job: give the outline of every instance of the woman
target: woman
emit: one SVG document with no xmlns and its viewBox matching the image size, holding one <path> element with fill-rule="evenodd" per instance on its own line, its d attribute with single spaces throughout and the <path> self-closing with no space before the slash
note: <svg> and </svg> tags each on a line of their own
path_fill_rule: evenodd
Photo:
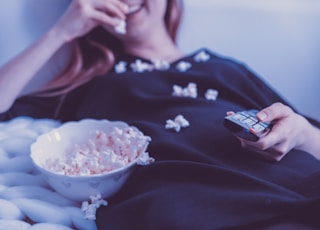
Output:
<svg viewBox="0 0 320 230">
<path fill-rule="evenodd" d="M 182 2 L 177 0 L 74 0 L 56 25 L 34 44 L 0 70 L 0 92 L 6 100 L 1 102 L 2 118 L 7 119 L 20 115 L 55 118 L 63 121 L 76 120 L 89 117 L 99 119 L 122 120 L 137 127 L 153 139 L 147 151 L 156 159 L 155 163 L 137 170 L 118 194 L 109 200 L 109 207 L 99 209 L 97 220 L 99 229 L 269 229 L 275 226 L 301 229 L 318 228 L 320 224 L 312 210 L 319 210 L 319 201 L 320 184 L 319 179 L 320 139 L 319 122 L 308 120 L 290 108 L 284 100 L 244 66 L 234 61 L 217 55 L 206 49 L 200 49 L 189 55 L 183 54 L 174 43 L 181 15 Z M 62 46 L 70 41 L 74 46 L 74 53 L 68 68 L 41 91 L 16 100 L 18 94 L 45 62 Z M 258 120 L 274 123 L 271 131 L 255 143 L 235 138 L 223 125 L 223 119 L 227 111 L 238 111 L 253 108 L 259 109 Z M 260 159 L 259 155 L 278 162 L 274 163 Z"/>
</svg>

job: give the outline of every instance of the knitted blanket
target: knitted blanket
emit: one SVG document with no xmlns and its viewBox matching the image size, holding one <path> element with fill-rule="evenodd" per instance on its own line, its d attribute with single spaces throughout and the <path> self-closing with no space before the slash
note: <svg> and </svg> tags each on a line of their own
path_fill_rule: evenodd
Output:
<svg viewBox="0 0 320 230">
<path fill-rule="evenodd" d="M 36 170 L 30 157 L 30 146 L 36 139 L 40 135 L 49 131 L 53 128 L 57 127 L 61 124 L 55 120 L 43 119 L 34 119 L 27 117 L 19 117 L 7 122 L 0 122 L 0 230 L 26 230 L 36 230 L 43 229 L 48 230 L 52 229 L 57 230 L 66 230 L 70 229 L 85 230 L 97 229 L 95 221 L 85 219 L 81 208 L 81 204 L 67 199 L 56 192 L 48 185 L 44 176 Z"/>
</svg>

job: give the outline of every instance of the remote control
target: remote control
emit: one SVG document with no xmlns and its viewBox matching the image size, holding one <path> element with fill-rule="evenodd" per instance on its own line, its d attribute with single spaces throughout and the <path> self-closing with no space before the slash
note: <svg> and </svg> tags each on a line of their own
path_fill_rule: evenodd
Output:
<svg viewBox="0 0 320 230">
<path fill-rule="evenodd" d="M 235 135 L 241 138 L 251 141 L 257 141 L 257 140 L 271 129 L 271 123 L 262 122 L 257 119 L 256 115 L 258 111 L 256 110 L 245 110 L 247 111 L 242 111 L 234 113 L 233 115 L 227 116 L 224 119 L 224 125 Z"/>
</svg>

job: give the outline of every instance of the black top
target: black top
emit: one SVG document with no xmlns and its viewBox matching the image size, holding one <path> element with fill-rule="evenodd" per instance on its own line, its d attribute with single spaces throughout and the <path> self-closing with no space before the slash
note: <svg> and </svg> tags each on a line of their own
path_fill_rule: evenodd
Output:
<svg viewBox="0 0 320 230">
<path fill-rule="evenodd" d="M 8 112 L 2 115 L 2 119 L 8 119 L 20 115 L 55 118 L 65 121 L 87 118 L 121 120 L 137 127 L 152 139 L 148 149 L 149 154 L 156 159 L 155 163 L 144 167 L 138 168 L 118 194 L 110 199 L 107 207 L 99 209 L 97 223 L 100 229 L 219 229 L 262 222 L 288 215 L 302 216 L 320 213 L 318 197 L 320 190 L 319 170 L 320 162 L 309 154 L 301 151 L 292 151 L 281 161 L 277 163 L 268 162 L 241 148 L 239 141 L 223 126 L 223 119 L 227 111 L 237 111 L 247 109 L 261 109 L 275 102 L 287 103 L 263 81 L 241 64 L 233 60 L 219 56 L 206 49 L 202 49 L 173 63 L 169 69 L 134 72 L 129 65 L 135 62 L 139 57 L 128 56 L 121 59 L 127 63 L 125 72 L 114 71 L 104 76 L 97 77 L 92 81 L 68 94 L 64 99 L 58 112 L 55 108 L 59 103 L 58 98 L 42 98 L 28 97 L 20 98 Z M 167 119 L 173 119 L 180 114 L 191 124 L 178 132 L 165 128 Z M 190 83 L 195 83 L 198 93 L 196 97 L 177 96 L 173 95 L 173 84 L 185 88 Z M 218 90 L 217 100 L 207 100 L 205 94 L 208 89 Z M 209 59 L 194 60 L 201 51 L 209 55 Z M 183 66 L 192 65 L 186 72 L 176 67 Z M 139 58 L 144 63 L 151 62 Z"/>
</svg>

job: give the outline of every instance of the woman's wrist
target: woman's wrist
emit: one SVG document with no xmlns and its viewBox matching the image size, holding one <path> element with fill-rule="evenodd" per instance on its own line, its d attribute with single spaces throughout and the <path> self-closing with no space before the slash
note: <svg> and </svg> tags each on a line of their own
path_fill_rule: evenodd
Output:
<svg viewBox="0 0 320 230">
<path fill-rule="evenodd" d="M 303 133 L 304 137 L 304 143 L 297 147 L 297 149 L 305 151 L 311 154 L 315 157 L 320 160 L 320 129 L 310 124 L 311 125 L 307 128 L 306 132 Z"/>
<path fill-rule="evenodd" d="M 56 27 L 54 27 L 46 33 L 44 37 L 46 37 L 43 39 L 46 39 L 50 41 L 50 45 L 51 44 L 58 49 L 59 48 L 73 40 L 70 36 L 66 35 L 65 32 Z"/>
</svg>

